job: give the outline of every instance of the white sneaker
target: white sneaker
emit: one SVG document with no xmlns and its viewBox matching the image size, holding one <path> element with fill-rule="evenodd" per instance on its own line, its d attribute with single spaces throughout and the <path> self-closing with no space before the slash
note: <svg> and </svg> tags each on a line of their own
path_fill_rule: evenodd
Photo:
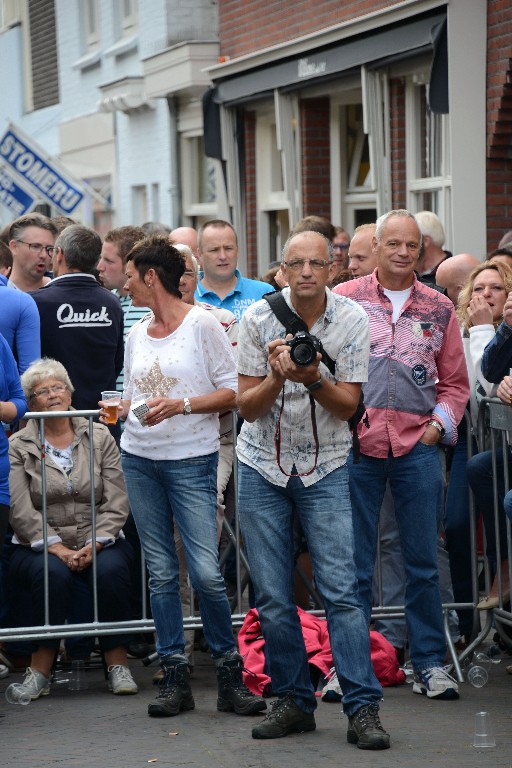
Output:
<svg viewBox="0 0 512 768">
<path fill-rule="evenodd" d="M 338 680 L 336 672 L 334 667 L 332 667 L 326 676 L 327 682 L 322 691 L 321 697 L 322 701 L 331 702 L 341 702 L 343 698 L 343 694 Z"/>
<path fill-rule="evenodd" d="M 108 667 L 108 688 L 112 691 L 114 695 L 130 695 L 138 693 L 138 687 L 134 680 L 128 667 L 120 665 L 112 665 Z"/>
<path fill-rule="evenodd" d="M 454 678 L 449 675 L 443 667 L 438 666 L 415 672 L 415 677 L 413 687 L 413 692 L 418 694 L 425 695 L 430 698 L 447 699 L 459 699 L 458 685 Z"/>
<path fill-rule="evenodd" d="M 20 692 L 27 692 L 30 696 L 32 700 L 36 700 L 41 696 L 47 696 L 50 692 L 50 683 L 49 678 L 42 673 L 29 667 L 28 667 L 25 673 L 24 680 L 20 687 Z"/>
</svg>

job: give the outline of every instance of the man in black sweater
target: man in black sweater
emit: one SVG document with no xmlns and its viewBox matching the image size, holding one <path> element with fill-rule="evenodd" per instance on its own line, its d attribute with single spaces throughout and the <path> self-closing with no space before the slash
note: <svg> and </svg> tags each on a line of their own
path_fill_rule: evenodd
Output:
<svg viewBox="0 0 512 768">
<path fill-rule="evenodd" d="M 41 355 L 57 359 L 66 367 L 75 389 L 72 403 L 76 409 L 97 409 L 102 390 L 115 390 L 117 377 L 123 366 L 123 314 L 118 298 L 99 284 L 92 272 L 100 257 L 102 245 L 101 239 L 95 231 L 87 227 L 76 224 L 65 228 L 56 240 L 53 255 L 53 267 L 54 279 L 47 285 L 32 294 L 39 311 L 41 323 Z"/>
</svg>

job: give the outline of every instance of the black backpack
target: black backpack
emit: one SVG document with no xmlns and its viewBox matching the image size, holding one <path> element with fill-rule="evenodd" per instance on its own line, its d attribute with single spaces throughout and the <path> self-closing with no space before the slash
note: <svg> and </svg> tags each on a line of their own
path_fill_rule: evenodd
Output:
<svg viewBox="0 0 512 768">
<path fill-rule="evenodd" d="M 268 303 L 275 315 L 285 328 L 286 334 L 290 333 L 294 335 L 300 331 L 310 333 L 306 324 L 288 305 L 280 292 L 275 291 L 265 294 L 263 297 Z M 352 435 L 352 441 L 353 459 L 354 463 L 358 463 L 360 455 L 360 445 L 357 428 L 358 423 L 362 420 L 367 429 L 370 427 L 369 419 L 364 402 L 363 393 L 361 389 L 359 402 L 355 412 L 348 420 L 348 424 Z M 335 373 L 335 362 L 327 353 L 324 348 L 322 351 L 322 361 L 333 376 Z"/>
</svg>

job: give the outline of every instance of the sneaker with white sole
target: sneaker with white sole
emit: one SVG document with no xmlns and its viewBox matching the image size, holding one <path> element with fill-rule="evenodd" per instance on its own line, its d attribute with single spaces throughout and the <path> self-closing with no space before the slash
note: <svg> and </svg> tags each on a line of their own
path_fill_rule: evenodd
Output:
<svg viewBox="0 0 512 768">
<path fill-rule="evenodd" d="M 454 678 L 449 675 L 443 667 L 439 666 L 435 666 L 420 671 L 416 670 L 413 685 L 413 692 L 418 694 L 425 695 L 430 698 L 437 698 L 442 700 L 459 699 L 458 685 Z"/>
<path fill-rule="evenodd" d="M 112 665 L 108 667 L 108 688 L 115 695 L 130 695 L 138 693 L 138 687 L 134 680 L 128 667 L 121 665 Z"/>
<path fill-rule="evenodd" d="M 25 673 L 24 679 L 19 689 L 19 693 L 29 693 L 31 700 L 35 700 L 42 696 L 47 696 L 50 692 L 50 680 L 42 673 L 29 667 L 28 667 Z"/>
<path fill-rule="evenodd" d="M 334 667 L 332 667 L 326 677 L 327 682 L 322 690 L 321 697 L 322 701 L 330 702 L 334 703 L 343 701 L 343 693 L 338 680 L 336 672 Z"/>
</svg>

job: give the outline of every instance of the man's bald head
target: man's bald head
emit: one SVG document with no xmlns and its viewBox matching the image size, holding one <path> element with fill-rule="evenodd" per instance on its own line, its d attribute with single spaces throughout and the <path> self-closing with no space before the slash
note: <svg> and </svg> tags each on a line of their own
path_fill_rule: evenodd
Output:
<svg viewBox="0 0 512 768">
<path fill-rule="evenodd" d="M 452 301 L 455 307 L 457 307 L 459 293 L 467 281 L 469 276 L 472 271 L 480 262 L 478 258 L 471 254 L 467 253 L 461 253 L 448 258 L 441 262 L 436 271 L 436 284 L 441 287 L 445 288 L 449 297 Z"/>
<path fill-rule="evenodd" d="M 198 255 L 198 238 L 196 230 L 191 227 L 179 227 L 170 232 L 169 236 L 172 243 L 187 245 L 191 250 L 193 254 L 197 259 Z"/>
</svg>

